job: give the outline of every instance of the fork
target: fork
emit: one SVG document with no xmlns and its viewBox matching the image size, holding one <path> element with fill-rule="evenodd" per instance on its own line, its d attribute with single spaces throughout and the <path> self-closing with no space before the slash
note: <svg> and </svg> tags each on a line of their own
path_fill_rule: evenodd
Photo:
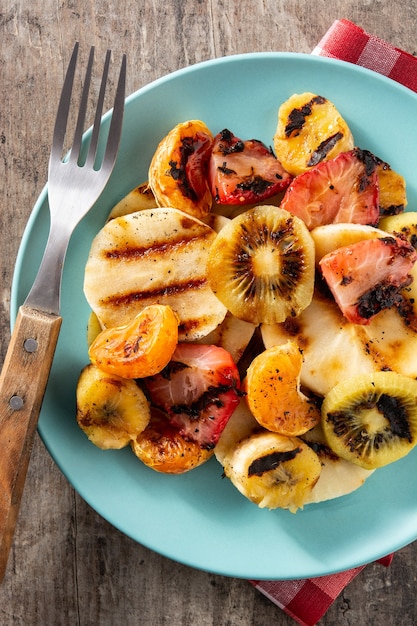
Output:
<svg viewBox="0 0 417 626">
<path fill-rule="evenodd" d="M 122 60 L 107 139 L 102 158 L 100 158 L 99 141 L 102 127 L 101 121 L 111 56 L 111 50 L 106 54 L 93 125 L 86 158 L 83 137 L 94 57 L 94 46 L 90 50 L 72 145 L 68 155 L 63 159 L 64 143 L 67 130 L 79 45 L 77 41 L 70 59 L 61 95 L 54 130 L 48 172 L 48 196 L 50 211 L 50 231 L 38 273 L 27 298 L 19 309 L 0 377 L 0 583 L 4 577 L 15 528 L 36 428 L 61 326 L 60 305 L 61 279 L 66 252 L 72 232 L 104 190 L 114 166 L 120 142 L 124 109 L 126 70 L 126 56 Z"/>
</svg>

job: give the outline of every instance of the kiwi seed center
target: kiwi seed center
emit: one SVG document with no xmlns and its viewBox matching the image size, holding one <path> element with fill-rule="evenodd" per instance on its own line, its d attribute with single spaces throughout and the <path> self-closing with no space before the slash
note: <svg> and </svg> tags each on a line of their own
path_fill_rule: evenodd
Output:
<svg viewBox="0 0 417 626">
<path fill-rule="evenodd" d="M 258 277 L 277 276 L 280 272 L 280 255 L 278 250 L 272 246 L 261 246 L 252 257 L 252 267 L 254 275 Z"/>
<path fill-rule="evenodd" d="M 363 410 L 361 417 L 362 426 L 364 426 L 369 433 L 381 432 L 390 427 L 390 423 L 389 421 L 382 412 L 381 413 L 375 405 L 374 407 L 367 409 Z"/>
</svg>

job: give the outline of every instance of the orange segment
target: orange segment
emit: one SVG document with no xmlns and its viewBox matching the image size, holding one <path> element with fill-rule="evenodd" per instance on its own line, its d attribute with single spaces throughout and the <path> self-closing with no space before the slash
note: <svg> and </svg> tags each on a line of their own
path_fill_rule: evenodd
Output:
<svg viewBox="0 0 417 626">
<path fill-rule="evenodd" d="M 305 433 L 317 424 L 320 420 L 320 412 L 316 405 L 300 391 L 300 374 L 302 363 L 302 356 L 298 347 L 294 342 L 288 340 L 287 344 L 272 347 L 259 354 L 252 362 L 247 371 L 246 386 L 248 406 L 259 423 L 268 430 L 289 436 L 296 436 Z"/>
<path fill-rule="evenodd" d="M 178 342 L 178 318 L 174 311 L 168 306 L 155 304 L 145 308 L 128 324 L 123 326 L 105 329 L 97 337 L 90 346 L 89 355 L 91 362 L 104 371 L 129 379 L 151 376 L 161 371 L 169 362 Z"/>
<path fill-rule="evenodd" d="M 209 450 L 202 449 L 198 443 L 187 440 L 179 434 L 179 430 L 171 424 L 167 416 L 156 408 L 151 407 L 151 420 L 148 425 L 131 444 L 133 452 L 145 465 L 158 472 L 170 474 L 182 474 L 208 461 L 214 454 L 213 449 Z"/>
</svg>

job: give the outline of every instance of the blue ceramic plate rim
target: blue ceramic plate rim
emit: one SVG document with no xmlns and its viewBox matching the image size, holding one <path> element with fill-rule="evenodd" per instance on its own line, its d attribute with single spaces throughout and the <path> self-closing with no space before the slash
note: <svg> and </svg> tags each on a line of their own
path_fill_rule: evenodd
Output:
<svg viewBox="0 0 417 626">
<path fill-rule="evenodd" d="M 159 140 L 180 120 L 202 118 L 215 133 L 226 127 L 244 138 L 255 137 L 271 144 L 279 104 L 293 92 L 316 91 L 334 101 L 350 125 L 360 147 L 370 149 L 386 160 L 407 178 L 409 207 L 417 206 L 417 189 L 411 176 L 417 142 L 417 132 L 407 120 L 417 106 L 417 96 L 408 89 L 374 72 L 340 61 L 302 54 L 277 52 L 241 54 L 214 59 L 179 70 L 150 83 L 127 98 L 124 131 L 118 161 L 107 190 L 73 234 L 64 269 L 62 296 L 63 325 L 39 423 L 39 433 L 53 459 L 80 496 L 107 521 L 137 542 L 177 562 L 217 574 L 254 579 L 290 579 L 326 575 L 370 562 L 413 542 L 417 537 L 416 450 L 394 465 L 378 470 L 359 491 L 341 498 L 309 507 L 294 515 L 286 511 L 262 511 L 242 497 L 221 474 L 221 467 L 215 460 L 183 476 L 163 476 L 141 465 L 129 450 L 104 452 L 91 445 L 75 424 L 75 385 L 80 369 L 87 361 L 85 333 L 89 310 L 82 293 L 83 270 L 93 235 L 98 231 L 111 207 L 133 187 L 147 179 L 146 166 Z M 26 226 L 17 258 L 11 293 L 11 326 L 32 282 L 43 251 L 49 225 L 46 185 L 40 194 Z M 103 119 L 104 126 L 110 121 L 108 113 Z"/>
</svg>

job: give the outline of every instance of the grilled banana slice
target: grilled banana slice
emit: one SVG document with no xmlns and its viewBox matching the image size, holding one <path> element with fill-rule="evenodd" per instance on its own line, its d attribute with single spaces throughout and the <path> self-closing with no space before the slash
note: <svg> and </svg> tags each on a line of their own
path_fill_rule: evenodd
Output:
<svg viewBox="0 0 417 626">
<path fill-rule="evenodd" d="M 144 430 L 150 419 L 150 411 L 149 404 L 143 392 L 134 381 L 108 374 L 90 363 L 82 371 L 78 381 L 76 393 L 76 418 L 79 426 L 96 446 L 102 449 L 120 449 L 126 446 Z"/>
<path fill-rule="evenodd" d="M 299 438 L 266 432 L 255 434 L 244 440 L 238 445 L 225 466 L 225 474 L 242 494 L 261 508 L 267 508 L 271 509 L 280 508 L 288 509 L 294 513 L 303 506 L 320 476 L 321 466 L 318 456 L 310 447 Z"/>
<path fill-rule="evenodd" d="M 287 171 L 294 175 L 298 175 L 324 160 L 333 158 L 340 153 L 349 151 L 355 146 L 352 134 L 346 122 L 342 117 L 332 102 L 321 96 L 308 92 L 300 94 L 294 94 L 280 106 L 278 113 L 278 123 L 274 139 L 274 145 L 276 156 Z"/>
<path fill-rule="evenodd" d="M 207 174 L 213 139 L 212 133 L 201 120 L 191 120 L 175 126 L 159 144 L 152 159 L 149 169 L 149 183 L 159 206 L 178 208 L 191 215 L 201 218 L 210 212 L 213 202 L 207 179 Z"/>
<path fill-rule="evenodd" d="M 104 226 L 93 241 L 85 270 L 84 290 L 87 300 L 103 327 L 113 327 L 126 325 L 149 304 L 169 304 L 179 317 L 179 341 L 194 340 L 206 335 L 219 325 L 226 315 L 227 309 L 212 292 L 207 281 L 206 266 L 209 249 L 216 236 L 215 231 L 201 221 L 173 208 L 156 208 L 137 212 L 126 216 L 113 219 Z"/>
</svg>

